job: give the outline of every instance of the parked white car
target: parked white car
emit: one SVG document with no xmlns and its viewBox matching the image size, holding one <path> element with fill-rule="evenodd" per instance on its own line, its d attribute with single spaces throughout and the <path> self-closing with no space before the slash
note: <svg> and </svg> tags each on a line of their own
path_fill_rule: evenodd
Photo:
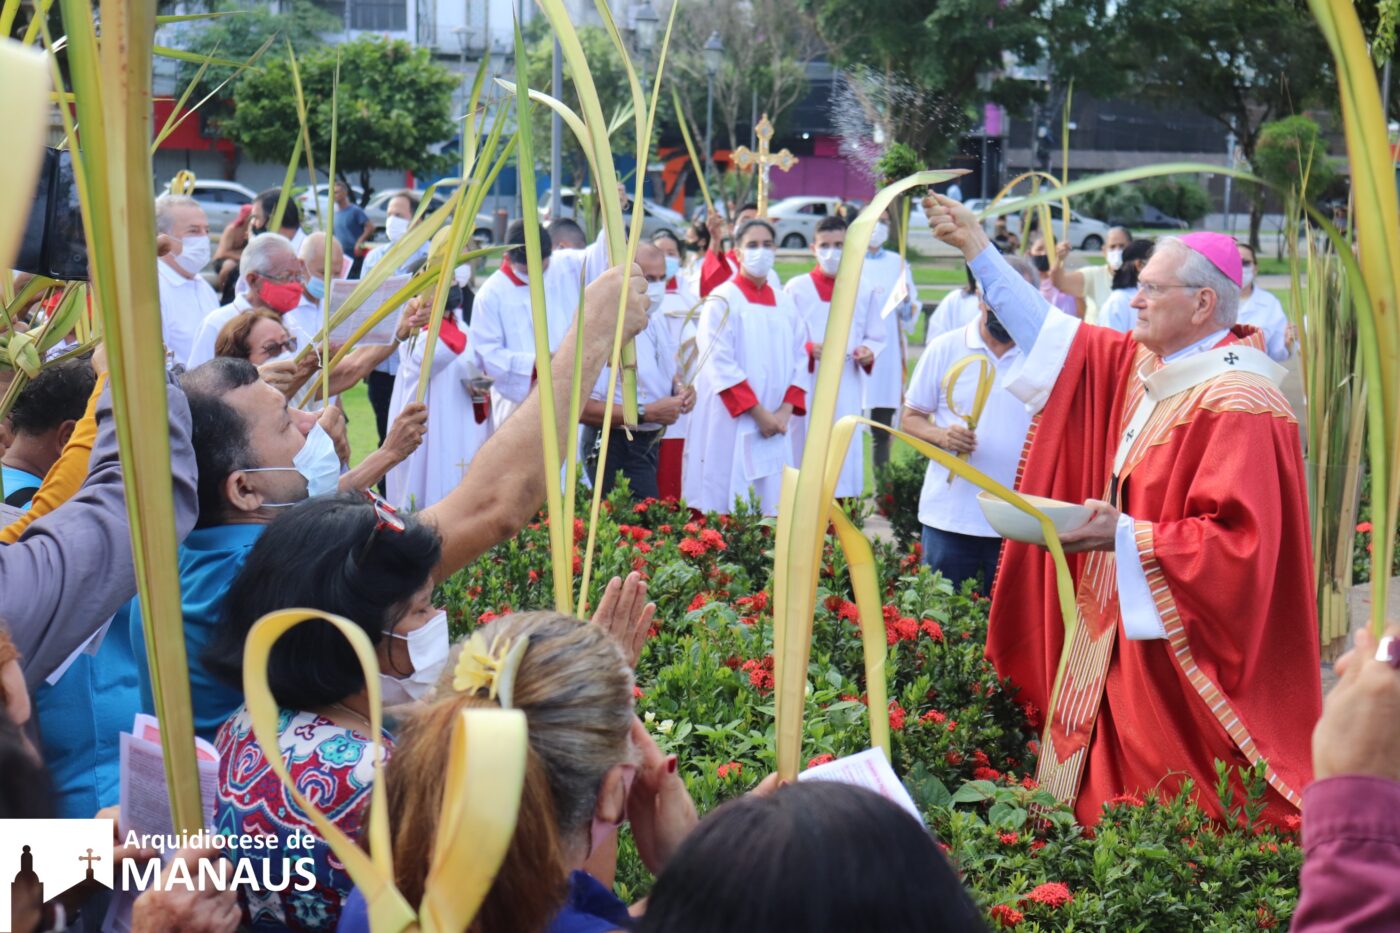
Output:
<svg viewBox="0 0 1400 933">
<path fill-rule="evenodd" d="M 257 193 L 242 184 L 218 180 L 197 180 L 191 195 L 199 204 L 206 214 L 212 235 L 218 234 L 230 223 L 236 220 L 240 210 L 243 206 L 251 203 L 256 197 Z"/>
<path fill-rule="evenodd" d="M 1070 209 L 1069 240 L 1075 248 L 1091 252 L 1099 251 L 1106 240 L 1110 225 L 1102 221 L 1086 217 Z M 1059 238 L 1062 233 L 1062 212 L 1060 203 L 1051 203 L 1049 208 L 1054 237 Z M 1005 214 L 1008 231 L 1020 235 L 1021 216 L 1019 212 Z M 973 199 L 965 202 L 965 206 L 976 214 L 989 206 L 990 200 Z M 994 230 L 996 218 L 989 218 L 984 221 L 984 227 L 990 235 Z M 998 206 L 1017 203 L 1021 198 L 1010 197 L 1002 199 Z"/>
<path fill-rule="evenodd" d="M 649 237 L 660 230 L 667 229 L 680 236 L 687 225 L 683 214 L 661 205 L 649 199 L 643 199 L 644 214 L 643 235 Z M 560 191 L 561 217 L 575 218 L 575 190 L 567 186 Z M 553 218 L 549 217 L 550 190 L 546 189 L 538 194 L 538 209 L 541 221 L 547 222 Z M 591 188 L 585 187 L 581 193 L 586 197 L 591 196 L 592 192 Z"/>
<path fill-rule="evenodd" d="M 824 217 L 835 215 L 842 202 L 841 198 L 812 196 L 793 196 L 771 203 L 768 213 L 775 226 L 776 238 L 779 247 L 789 249 L 805 249 L 814 241 L 816 226 Z"/>
</svg>

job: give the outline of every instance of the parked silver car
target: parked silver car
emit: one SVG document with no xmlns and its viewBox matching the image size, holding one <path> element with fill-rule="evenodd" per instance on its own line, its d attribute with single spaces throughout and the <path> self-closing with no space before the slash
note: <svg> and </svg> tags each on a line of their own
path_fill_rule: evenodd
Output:
<svg viewBox="0 0 1400 933">
<path fill-rule="evenodd" d="M 219 180 L 197 180 L 191 195 L 199 204 L 206 214 L 212 235 L 218 234 L 230 223 L 236 219 L 242 207 L 252 202 L 256 197 L 257 193 L 242 184 Z"/>
<path fill-rule="evenodd" d="M 1075 248 L 1091 252 L 1099 251 L 1106 240 L 1110 225 L 1102 221 L 1086 217 L 1071 209 L 1069 227 L 1069 240 Z M 1062 233 L 1062 213 L 1060 204 L 1054 202 L 1048 206 L 1054 235 L 1058 239 Z M 1019 211 L 1005 215 L 1009 232 L 1020 235 L 1021 217 Z M 966 201 L 964 205 L 976 214 L 988 207 L 991 201 L 980 199 Z M 983 221 L 985 228 L 990 235 L 995 229 L 995 218 L 988 218 Z M 997 206 L 1012 204 L 1023 199 L 1015 197 L 1006 197 Z"/>
</svg>

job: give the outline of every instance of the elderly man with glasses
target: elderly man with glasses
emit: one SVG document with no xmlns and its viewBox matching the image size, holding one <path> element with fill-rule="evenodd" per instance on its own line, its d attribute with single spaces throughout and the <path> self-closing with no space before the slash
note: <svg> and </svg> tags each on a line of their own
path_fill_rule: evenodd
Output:
<svg viewBox="0 0 1400 933">
<path fill-rule="evenodd" d="M 1232 238 L 1207 232 L 1161 239 L 1139 278 L 1134 329 L 1125 335 L 1059 314 L 993 248 L 970 211 L 937 195 L 924 202 L 934 234 L 962 252 L 986 293 L 986 300 L 1026 357 L 1006 386 L 1036 415 L 1018 476 L 1018 492 L 1087 505 L 1088 523 L 1062 535 L 1076 592 L 1074 621 L 1060 618 L 1055 566 L 1038 546 L 1007 542 L 993 595 L 988 654 L 999 672 L 1020 687 L 1020 698 L 1044 711 L 1049 726 L 1036 775 L 1042 786 L 1074 806 L 1086 826 L 1098 821 L 1101 804 L 1122 793 L 1174 794 L 1190 779 L 1205 810 L 1223 819 L 1222 805 L 1214 794 L 1216 761 L 1224 762 L 1237 800 L 1244 796 L 1237 770 L 1258 766 L 1268 781 L 1263 819 L 1278 825 L 1297 815 L 1302 789 L 1312 778 L 1308 736 L 1320 713 L 1320 675 L 1305 485 L 1296 418 L 1277 386 L 1283 372 L 1265 353 L 1261 332 L 1236 322 L 1242 276 L 1240 255 Z"/>
</svg>

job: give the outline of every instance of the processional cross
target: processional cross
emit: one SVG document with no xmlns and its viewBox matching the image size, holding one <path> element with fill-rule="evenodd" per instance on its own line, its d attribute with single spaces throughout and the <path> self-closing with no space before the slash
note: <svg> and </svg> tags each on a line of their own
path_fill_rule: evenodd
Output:
<svg viewBox="0 0 1400 933">
<path fill-rule="evenodd" d="M 786 148 L 770 154 L 769 142 L 775 132 L 766 112 L 755 127 L 758 150 L 757 154 L 742 145 L 731 154 L 731 160 L 735 167 L 745 172 L 757 170 L 757 208 L 759 217 L 767 217 L 769 170 L 775 166 L 787 173 L 799 160 Z"/>
</svg>

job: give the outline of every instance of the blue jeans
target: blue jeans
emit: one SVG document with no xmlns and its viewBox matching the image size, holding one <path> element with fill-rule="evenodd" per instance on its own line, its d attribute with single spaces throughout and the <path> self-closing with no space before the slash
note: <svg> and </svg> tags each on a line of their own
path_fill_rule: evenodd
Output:
<svg viewBox="0 0 1400 933">
<path fill-rule="evenodd" d="M 983 594 L 989 594 L 996 573 L 1002 542 L 1001 537 L 983 537 L 950 532 L 924 525 L 922 532 L 923 562 L 932 570 L 940 573 L 957 588 L 966 580 L 980 577 Z"/>
</svg>

